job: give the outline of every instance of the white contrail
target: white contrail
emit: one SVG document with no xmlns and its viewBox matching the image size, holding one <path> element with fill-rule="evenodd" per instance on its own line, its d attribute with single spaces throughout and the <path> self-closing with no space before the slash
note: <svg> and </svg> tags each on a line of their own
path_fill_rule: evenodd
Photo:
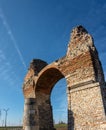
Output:
<svg viewBox="0 0 106 130">
<path fill-rule="evenodd" d="M 19 48 L 15 39 L 10 27 L 5 17 L 2 9 L 0 7 L 0 17 L 3 23 L 3 24 L 5 27 L 8 33 L 8 35 L 9 35 L 16 50 L 22 63 L 26 70 L 26 68 L 27 68 L 24 60 L 21 52 L 19 49 Z"/>
</svg>

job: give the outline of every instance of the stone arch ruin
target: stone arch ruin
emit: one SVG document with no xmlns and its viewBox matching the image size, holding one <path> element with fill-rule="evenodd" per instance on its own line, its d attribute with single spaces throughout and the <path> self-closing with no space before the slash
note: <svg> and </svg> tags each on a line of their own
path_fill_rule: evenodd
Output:
<svg viewBox="0 0 106 130">
<path fill-rule="evenodd" d="M 48 65 L 46 62 L 39 59 L 34 59 L 30 64 L 30 66 L 27 74 L 24 81 L 23 87 L 23 91 L 25 100 L 24 109 L 24 116 L 23 129 L 26 130 L 55 130 L 53 123 L 52 108 L 50 100 L 50 97 L 52 89 L 58 80 L 59 81 L 61 78 L 65 78 L 67 83 L 68 114 L 68 130 L 102 130 L 106 129 L 106 118 L 105 114 L 106 110 L 106 102 L 105 83 L 104 76 L 100 60 L 99 61 L 98 53 L 94 44 L 92 36 L 81 26 L 78 26 L 72 30 L 70 42 L 69 41 L 67 52 L 65 56 L 59 59 Z"/>
</svg>

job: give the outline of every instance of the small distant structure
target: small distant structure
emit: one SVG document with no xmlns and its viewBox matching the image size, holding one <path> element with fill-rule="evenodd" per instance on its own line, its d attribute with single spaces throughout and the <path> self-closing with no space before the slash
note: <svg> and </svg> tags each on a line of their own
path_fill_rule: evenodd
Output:
<svg viewBox="0 0 106 130">
<path fill-rule="evenodd" d="M 10 108 L 6 109 L 2 109 L 5 111 L 5 128 L 7 125 L 7 117 L 9 109 Z"/>
<path fill-rule="evenodd" d="M 2 113 L 1 112 L 1 108 L 0 111 L 0 122 L 2 126 L 1 120 L 1 117 Z"/>
<path fill-rule="evenodd" d="M 51 104 L 50 98 L 52 90 L 54 86 L 60 79 L 65 78 L 67 83 L 67 90 L 68 106 L 67 111 L 68 109 L 68 130 L 102 130 L 106 129 L 106 88 L 105 84 L 104 75 L 101 63 L 99 59 L 98 53 L 96 48 L 92 37 L 83 26 L 77 26 L 77 27 L 73 29 L 71 34 L 71 38 L 69 42 L 67 52 L 65 56 L 59 59 L 48 65 L 46 62 L 39 59 L 34 59 L 31 63 L 27 74 L 24 81 L 23 87 L 23 91 L 25 99 L 24 110 L 24 116 L 23 129 L 26 130 L 55 130 L 53 123 L 52 107 Z M 55 48 L 58 49 L 60 48 Z"/>
</svg>

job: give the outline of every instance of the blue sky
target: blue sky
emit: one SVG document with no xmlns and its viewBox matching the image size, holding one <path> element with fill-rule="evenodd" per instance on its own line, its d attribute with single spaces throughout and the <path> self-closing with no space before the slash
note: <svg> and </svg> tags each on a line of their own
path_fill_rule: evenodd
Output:
<svg viewBox="0 0 106 130">
<path fill-rule="evenodd" d="M 98 50 L 99 54 L 101 60 L 105 75 L 106 75 L 106 42 L 106 1 L 104 0 L 45 0 L 0 0 L 0 109 L 2 109 L 2 114 L 0 120 L 0 126 L 3 122 L 4 118 L 4 113 L 3 109 L 9 108 L 8 115 L 8 125 L 18 125 L 22 121 L 23 107 L 24 100 L 22 92 L 22 86 L 23 80 L 30 62 L 34 58 L 38 58 L 50 63 L 55 60 L 65 55 L 70 37 L 70 33 L 73 27 L 82 24 L 94 38 L 95 44 Z M 67 106 L 66 108 L 67 100 L 66 95 L 65 90 L 66 92 L 66 87 L 65 78 L 57 83 L 52 93 L 52 102 L 54 110 L 54 118 L 56 123 L 60 120 L 66 121 L 67 115 Z"/>
</svg>

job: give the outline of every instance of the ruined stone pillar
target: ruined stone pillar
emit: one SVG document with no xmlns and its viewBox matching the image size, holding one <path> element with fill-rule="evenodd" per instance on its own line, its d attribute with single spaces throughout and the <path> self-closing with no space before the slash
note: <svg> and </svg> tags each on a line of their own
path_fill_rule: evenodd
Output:
<svg viewBox="0 0 106 130">
<path fill-rule="evenodd" d="M 69 119 L 68 130 L 105 130 L 106 128 L 106 102 L 104 90 L 106 89 L 103 71 L 102 68 L 98 55 L 98 53 L 94 44 L 92 36 L 81 26 L 77 26 L 79 27 L 73 29 L 71 36 L 71 39 L 68 48 L 67 55 L 67 59 L 71 59 L 70 64 L 68 71 L 69 69 L 70 71 L 66 77 L 68 83 L 69 89 L 69 107 L 70 111 L 68 116 L 70 117 Z M 73 119 L 73 125 L 71 121 L 71 120 Z"/>
<path fill-rule="evenodd" d="M 24 130 L 39 130 L 38 121 L 38 114 L 36 105 L 36 101 L 35 98 L 27 98 L 26 100 L 25 98 L 24 111 Z"/>
<path fill-rule="evenodd" d="M 39 130 L 55 130 L 53 125 L 53 121 L 52 108 L 50 100 L 50 95 L 39 92 L 36 94 L 37 99 L 37 103 L 39 104 L 37 104 L 39 116 Z"/>
</svg>

